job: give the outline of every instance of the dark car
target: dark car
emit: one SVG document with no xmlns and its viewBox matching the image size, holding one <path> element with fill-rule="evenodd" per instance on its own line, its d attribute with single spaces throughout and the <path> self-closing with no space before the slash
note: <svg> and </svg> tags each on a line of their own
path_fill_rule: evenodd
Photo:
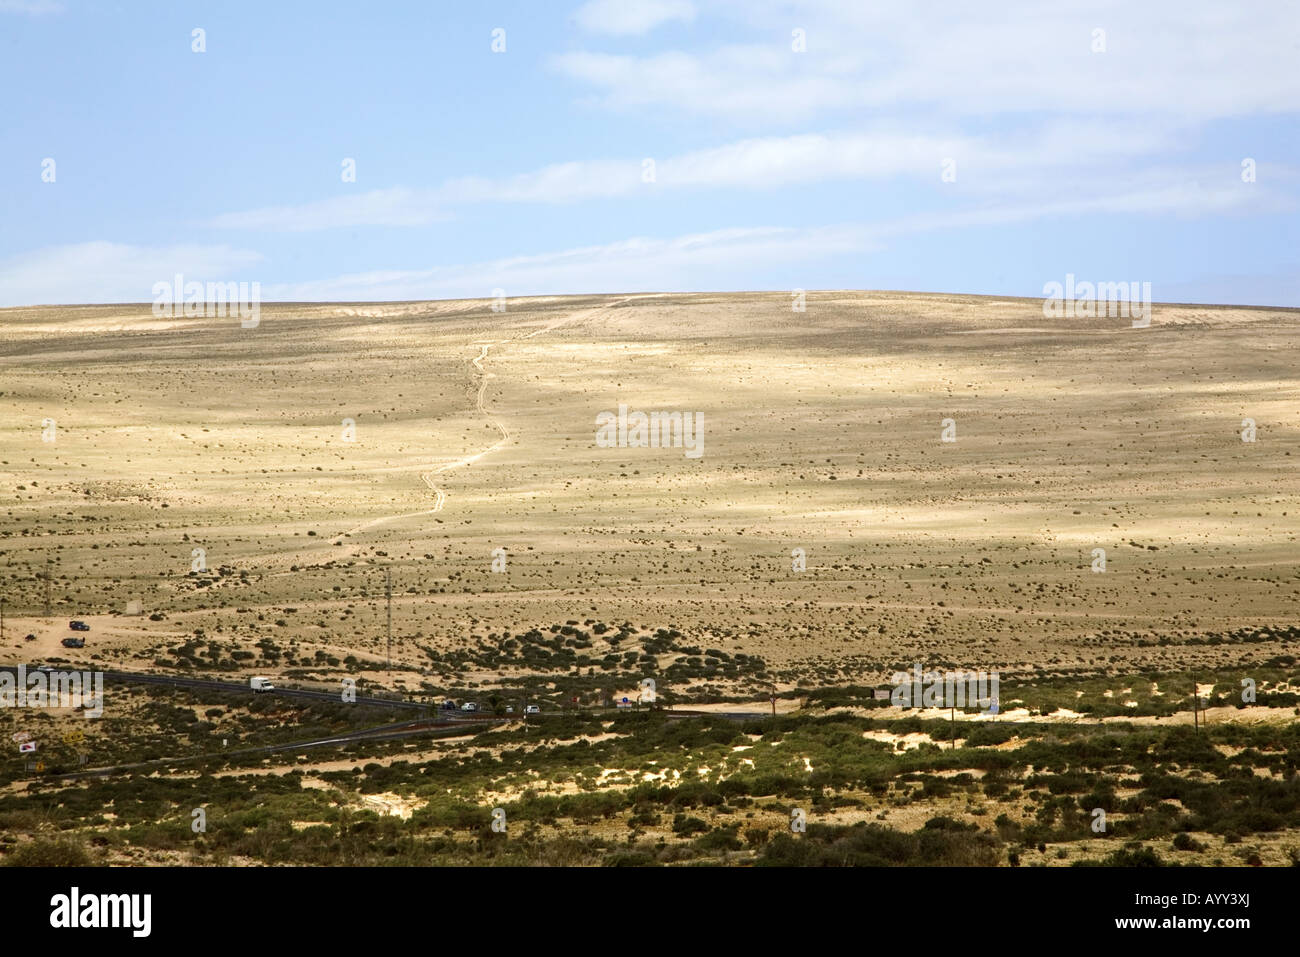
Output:
<svg viewBox="0 0 1300 957">
<path fill-rule="evenodd" d="M 30 633 L 25 636 L 25 640 L 31 641 L 32 640 L 36 640 L 37 637 L 34 633 Z"/>
<path fill-rule="evenodd" d="M 80 638 L 72 637 L 69 637 L 62 639 L 62 646 L 70 648 L 84 648 L 85 644 L 85 640 Z"/>
<path fill-rule="evenodd" d="M 79 620 L 73 620 L 69 622 L 69 630 L 78 631 L 84 631 L 88 632 L 90 629 L 88 625 L 83 621 Z"/>
</svg>

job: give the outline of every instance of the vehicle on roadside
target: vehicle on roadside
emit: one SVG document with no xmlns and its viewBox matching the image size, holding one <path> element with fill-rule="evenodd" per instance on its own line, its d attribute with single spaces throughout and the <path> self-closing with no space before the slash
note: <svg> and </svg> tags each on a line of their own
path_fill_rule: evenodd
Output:
<svg viewBox="0 0 1300 957">
<path fill-rule="evenodd" d="M 69 623 L 69 629 L 75 631 L 89 631 L 90 629 L 88 625 L 83 621 L 79 620 L 71 620 Z"/>
<path fill-rule="evenodd" d="M 539 706 L 535 704 L 526 705 L 525 714 L 530 715 L 541 715 L 541 710 Z"/>
<path fill-rule="evenodd" d="M 61 643 L 64 647 L 71 648 L 85 648 L 85 640 L 80 638 L 70 636 L 63 639 Z"/>
<path fill-rule="evenodd" d="M 507 705 L 505 709 L 505 714 L 514 714 L 514 709 L 512 705 Z"/>
<path fill-rule="evenodd" d="M 269 678 L 262 677 L 250 677 L 250 687 L 254 693 L 271 692 L 276 690 L 274 685 Z"/>
<path fill-rule="evenodd" d="M 478 704 L 475 702 L 466 702 L 461 706 L 461 710 L 465 712 L 478 712 Z"/>
</svg>

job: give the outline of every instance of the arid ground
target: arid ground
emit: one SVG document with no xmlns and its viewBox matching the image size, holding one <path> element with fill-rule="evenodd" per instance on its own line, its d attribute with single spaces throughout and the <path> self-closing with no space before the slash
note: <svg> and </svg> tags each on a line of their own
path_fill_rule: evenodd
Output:
<svg viewBox="0 0 1300 957">
<path fill-rule="evenodd" d="M 65 711 L 0 713 L 0 728 L 40 744 L 0 769 L 0 854 L 11 863 L 951 863 L 1285 863 L 1299 860 L 1296 508 L 1300 508 L 1296 310 L 1158 305 L 1149 329 L 1120 318 L 1045 320 L 1039 301 L 890 293 L 818 292 L 796 313 L 787 294 L 631 295 L 511 300 L 502 314 L 483 301 L 265 307 L 255 329 L 232 318 L 155 319 L 145 305 L 0 310 L 0 471 L 9 500 L 0 519 L 5 665 L 43 663 L 243 681 L 245 690 L 113 685 L 101 722 Z M 363 694 L 480 701 L 504 720 L 432 742 L 417 736 L 322 746 L 308 742 L 397 720 L 386 708 L 248 694 L 251 674 L 297 688 L 335 689 L 353 678 Z M 904 711 L 873 693 L 910 664 L 1003 673 L 1002 713 Z M 596 416 L 620 407 L 701 415 L 703 450 L 601 447 Z M 652 677 L 662 705 L 706 713 L 694 718 L 609 708 Z M 84 649 L 62 647 L 72 618 L 89 623 Z M 539 701 L 545 719 L 524 725 L 504 710 Z M 518 824 L 509 840 L 486 827 L 494 808 Z M 386 576 L 392 580 L 392 669 L 388 670 Z M 212 815 L 210 832 L 190 827 L 198 806 Z M 791 833 L 792 815 L 807 813 L 810 830 Z"/>
<path fill-rule="evenodd" d="M 1186 647 L 1184 641 L 1297 620 L 1300 398 L 1295 310 L 1157 305 L 1151 328 L 1135 330 L 1127 318 L 1045 320 L 1038 300 L 823 291 L 794 313 L 788 294 L 644 295 L 513 300 L 498 314 L 485 302 L 265 306 L 256 329 L 229 318 L 154 319 L 147 305 L 0 310 L 0 472 L 9 501 L 0 518 L 8 651 L 53 656 L 72 616 L 93 626 L 85 654 L 123 665 L 196 632 L 236 645 L 296 641 L 299 658 L 385 655 L 384 568 L 392 569 L 394 663 L 419 668 L 424 644 L 449 650 L 475 636 L 589 620 L 676 629 L 692 641 L 762 657 L 788 686 L 801 675 L 871 683 L 912 660 L 973 668 L 1098 667 L 1121 660 L 1154 667 L 1224 664 L 1233 646 Z M 690 459 L 679 449 L 597 448 L 594 418 L 625 403 L 633 410 L 700 412 L 704 455 Z M 42 621 L 45 560 L 51 560 L 53 620 Z M 941 442 L 942 419 L 954 420 L 956 442 Z M 1106 549 L 1105 573 L 1093 572 L 1093 549 Z M 1241 440 L 1245 418 L 1256 422 L 1257 441 Z M 496 548 L 505 548 L 505 572 L 491 571 Z M 806 550 L 806 572 L 791 569 L 797 548 Z M 43 441 L 43 420 L 54 419 L 54 441 Z M 199 548 L 207 570 L 191 574 Z M 143 616 L 121 615 L 138 600 Z"/>
</svg>

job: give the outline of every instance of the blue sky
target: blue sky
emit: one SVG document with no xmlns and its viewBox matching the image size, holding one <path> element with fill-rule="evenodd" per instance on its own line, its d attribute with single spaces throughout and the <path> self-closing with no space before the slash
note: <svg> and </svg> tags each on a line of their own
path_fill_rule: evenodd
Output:
<svg viewBox="0 0 1300 957">
<path fill-rule="evenodd" d="M 1039 296 L 1051 280 L 1150 281 L 1155 300 L 1300 305 L 1300 68 L 1300 20 L 1292 3 L 1071 2 L 869 4 L 820 0 L 586 0 L 550 3 L 120 2 L 0 0 L 0 78 L 4 101 L 0 171 L 0 304 L 149 301 L 156 281 L 260 281 L 264 300 L 408 299 L 631 291 L 864 288 Z M 356 161 L 356 182 L 341 179 L 346 158 Z M 492 52 L 495 29 L 505 30 L 505 52 Z M 1254 160 L 1255 182 L 1242 181 L 1243 160 Z M 202 28 L 205 52 L 193 52 L 193 30 Z"/>
</svg>

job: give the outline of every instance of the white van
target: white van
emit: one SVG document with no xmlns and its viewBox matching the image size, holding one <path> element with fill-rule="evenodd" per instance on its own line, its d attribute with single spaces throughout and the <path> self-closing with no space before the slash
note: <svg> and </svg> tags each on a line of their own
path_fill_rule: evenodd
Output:
<svg viewBox="0 0 1300 957">
<path fill-rule="evenodd" d="M 269 678 L 262 677 L 250 677 L 250 688 L 256 693 L 275 691 L 275 687 Z"/>
</svg>

